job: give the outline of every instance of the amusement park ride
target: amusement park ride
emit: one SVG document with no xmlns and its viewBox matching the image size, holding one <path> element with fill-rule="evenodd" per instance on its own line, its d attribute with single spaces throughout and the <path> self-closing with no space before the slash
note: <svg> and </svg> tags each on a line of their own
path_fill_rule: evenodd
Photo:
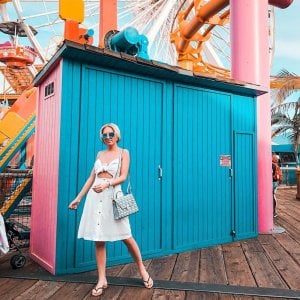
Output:
<svg viewBox="0 0 300 300">
<path fill-rule="evenodd" d="M 204 75 L 231 78 L 230 70 L 222 64 L 213 42 L 218 39 L 227 46 L 219 46 L 225 57 L 230 55 L 223 51 L 229 44 L 229 35 L 224 31 L 227 39 L 222 38 L 222 33 L 216 34 L 217 30 L 229 24 L 230 6 L 229 0 L 136 1 L 121 1 L 118 10 L 116 0 L 108 0 L 88 1 L 78 0 L 74 1 L 60 0 L 59 5 L 60 18 L 64 20 L 64 39 L 73 41 L 82 44 L 94 44 L 94 28 L 87 29 L 80 26 L 84 19 L 84 5 L 93 4 L 92 11 L 98 10 L 100 18 L 99 25 L 99 47 L 106 47 L 113 51 L 126 52 L 131 55 L 137 55 L 145 59 L 149 59 L 147 48 L 152 52 L 164 49 L 169 56 L 169 62 L 173 62 L 176 55 L 178 66 Z M 20 159 L 21 163 L 20 168 L 27 168 L 31 166 L 33 155 L 33 137 L 35 126 L 36 91 L 32 84 L 34 77 L 47 61 L 45 56 L 35 37 L 37 30 L 32 26 L 27 25 L 21 14 L 20 3 L 27 1 L 5 0 L 0 0 L 0 11 L 2 18 L 0 25 L 0 30 L 7 35 L 8 39 L 0 43 L 0 53 L 1 71 L 9 87 L 4 89 L 0 100 L 9 100 L 12 105 L 11 107 L 1 107 L 0 126 L 0 172 L 3 172 L 6 168 L 17 155 L 26 157 Z M 293 0 L 269 0 L 271 13 L 274 6 L 282 8 L 288 7 Z M 168 44 L 156 44 L 153 37 L 159 35 L 163 37 L 167 30 L 164 30 L 162 34 L 159 30 L 163 27 L 168 29 Z M 14 4 L 18 21 L 9 21 L 6 10 L 7 4 Z M 1 212 L 5 215 L 10 211 L 9 207 L 15 201 L 20 201 L 20 197 L 14 196 L 13 200 L 8 200 L 7 208 L 2 208 Z M 118 17 L 122 18 L 123 11 L 128 11 L 130 6 L 130 13 L 125 16 L 123 25 L 118 26 Z M 20 37 L 26 37 L 30 40 L 31 46 L 20 45 Z M 137 24 L 142 24 L 141 18 L 145 19 L 142 26 L 131 27 Z M 147 19 L 146 12 L 151 11 L 151 18 Z M 35 64 L 36 58 L 39 58 L 39 64 Z M 272 18 L 269 25 L 272 29 Z M 162 43 L 161 39 L 158 43 Z"/>
</svg>

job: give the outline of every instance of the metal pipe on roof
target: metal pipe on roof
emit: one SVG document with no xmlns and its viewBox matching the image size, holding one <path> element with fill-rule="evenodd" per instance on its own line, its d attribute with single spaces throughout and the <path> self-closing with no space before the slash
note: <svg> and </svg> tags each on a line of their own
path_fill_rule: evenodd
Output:
<svg viewBox="0 0 300 300">
<path fill-rule="evenodd" d="M 229 5 L 229 0 L 212 0 L 205 4 L 206 5 L 200 7 L 200 4 L 199 6 L 195 8 L 196 14 L 192 19 L 191 21 L 185 24 L 184 23 L 183 29 L 181 33 L 181 37 L 178 43 L 177 47 L 177 51 L 180 53 L 184 53 L 184 52 L 187 48 L 189 44 L 189 41 L 197 32 L 204 24 L 208 19 L 212 17 L 227 6 Z"/>
</svg>

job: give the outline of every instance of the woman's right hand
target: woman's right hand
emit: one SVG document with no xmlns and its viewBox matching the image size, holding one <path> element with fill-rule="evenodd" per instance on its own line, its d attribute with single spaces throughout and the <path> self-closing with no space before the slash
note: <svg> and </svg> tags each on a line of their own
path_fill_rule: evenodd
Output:
<svg viewBox="0 0 300 300">
<path fill-rule="evenodd" d="M 80 202 L 80 199 L 76 197 L 69 205 L 69 209 L 77 209 L 78 206 Z"/>
</svg>

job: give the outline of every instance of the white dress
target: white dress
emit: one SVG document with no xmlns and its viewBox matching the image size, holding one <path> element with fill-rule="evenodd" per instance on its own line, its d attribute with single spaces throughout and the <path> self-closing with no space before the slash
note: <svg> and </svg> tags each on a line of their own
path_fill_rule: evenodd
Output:
<svg viewBox="0 0 300 300">
<path fill-rule="evenodd" d="M 97 241 L 115 241 L 127 239 L 132 236 L 128 216 L 119 220 L 115 220 L 113 214 L 113 207 L 112 200 L 115 193 L 121 190 L 121 185 L 107 188 L 102 193 L 97 193 L 91 188 L 87 195 L 78 231 L 78 238 L 82 238 L 86 240 Z M 95 161 L 94 168 L 96 176 L 93 186 L 103 182 L 107 182 L 113 180 L 106 178 L 98 178 L 97 174 L 101 172 L 109 172 L 115 179 L 118 175 L 118 167 L 121 156 L 115 159 L 108 164 L 103 164 L 99 158 Z"/>
</svg>

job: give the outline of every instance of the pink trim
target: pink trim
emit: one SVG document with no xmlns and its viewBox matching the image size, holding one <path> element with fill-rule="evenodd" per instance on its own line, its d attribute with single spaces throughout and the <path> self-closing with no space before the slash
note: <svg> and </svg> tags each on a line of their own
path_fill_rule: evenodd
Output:
<svg viewBox="0 0 300 300">
<path fill-rule="evenodd" d="M 268 0 L 240 0 L 238 1 L 231 1 L 231 39 L 232 51 L 231 55 L 232 59 L 232 78 L 239 80 L 259 84 L 265 87 L 269 87 L 270 69 L 269 63 L 268 42 L 269 38 L 268 33 Z M 258 226 L 259 232 L 270 232 L 273 227 L 272 177 L 271 174 L 271 136 L 270 107 L 270 96 L 267 94 L 257 98 L 257 119 L 258 141 Z"/>
<path fill-rule="evenodd" d="M 51 274 L 55 275 L 55 265 L 52 265 L 50 264 L 46 261 L 45 261 L 40 257 L 34 253 L 30 253 L 30 257 L 35 261 L 41 266 L 51 273 Z"/>
<path fill-rule="evenodd" d="M 61 69 L 61 63 L 56 66 L 49 77 L 45 79 L 39 88 L 39 93 L 38 102 L 35 146 L 33 192 L 31 223 L 30 252 L 33 259 L 39 263 L 49 271 L 54 274 L 55 273 L 56 251 L 57 219 L 58 181 L 60 130 L 60 121 Z M 44 96 L 45 86 L 54 81 L 55 94 L 46 98 Z"/>
</svg>

